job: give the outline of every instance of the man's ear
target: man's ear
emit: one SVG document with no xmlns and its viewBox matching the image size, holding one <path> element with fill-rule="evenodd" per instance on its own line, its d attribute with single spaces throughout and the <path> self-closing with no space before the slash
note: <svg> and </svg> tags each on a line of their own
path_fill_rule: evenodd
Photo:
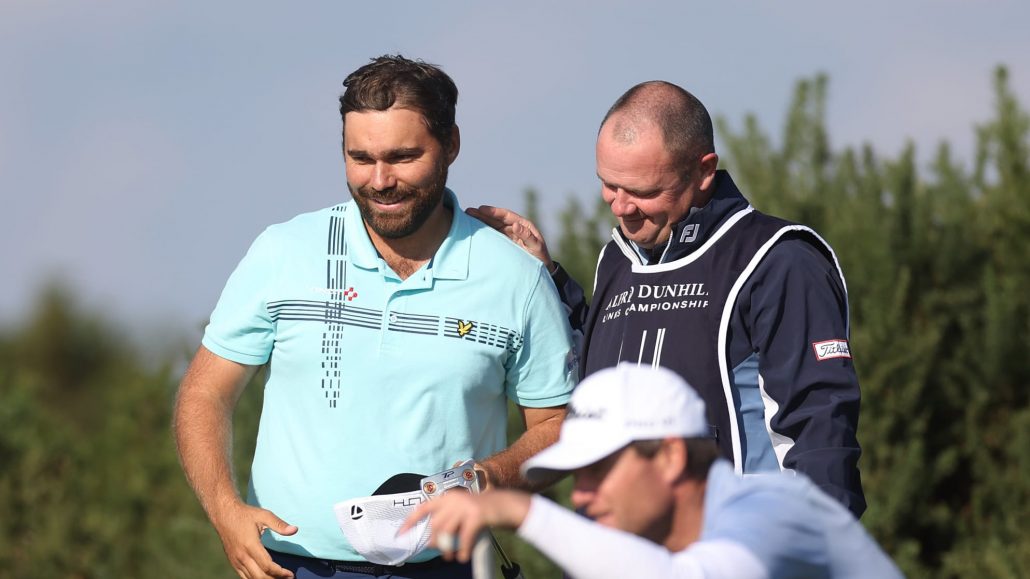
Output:
<svg viewBox="0 0 1030 579">
<path fill-rule="evenodd" d="M 703 191 L 708 191 L 712 185 L 718 166 L 718 156 L 715 152 L 706 154 L 702 157 L 699 163 L 700 167 L 700 183 L 699 188 Z"/>
<path fill-rule="evenodd" d="M 656 464 L 660 471 L 660 475 L 665 482 L 671 484 L 678 480 L 685 475 L 687 464 L 687 449 L 685 441 L 681 438 L 676 438 L 670 437 L 663 440 L 659 453 L 655 456 Z"/>
<path fill-rule="evenodd" d="M 457 158 L 460 148 L 460 132 L 458 126 L 454 125 L 452 129 L 452 133 L 448 149 L 446 153 L 447 163 L 448 166 L 452 164 Z"/>
</svg>

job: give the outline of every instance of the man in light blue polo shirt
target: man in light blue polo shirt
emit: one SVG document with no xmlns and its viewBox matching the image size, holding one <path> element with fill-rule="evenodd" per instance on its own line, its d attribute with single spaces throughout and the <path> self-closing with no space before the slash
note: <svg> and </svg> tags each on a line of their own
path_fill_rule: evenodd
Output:
<svg viewBox="0 0 1030 579">
<path fill-rule="evenodd" d="M 340 532 L 333 509 L 335 503 L 372 494 L 383 481 L 398 473 L 437 473 L 465 458 L 475 458 L 486 488 L 520 485 L 519 468 L 524 459 L 554 441 L 575 380 L 577 363 L 566 318 L 544 266 L 498 233 L 463 213 L 454 194 L 445 188 L 447 170 L 459 152 L 459 133 L 453 119 L 457 90 L 450 78 L 435 66 L 386 55 L 350 74 L 341 101 L 347 181 L 353 200 L 270 227 L 259 236 L 228 281 L 180 389 L 175 416 L 176 435 L 184 470 L 221 539 L 230 562 L 242 577 L 468 577 L 468 568 L 440 560 L 435 551 L 420 552 L 400 567 L 369 562 Z M 238 497 L 230 472 L 228 453 L 233 406 L 257 367 L 270 364 L 247 502 Z M 520 409 L 528 431 L 505 450 L 506 403 L 510 398 Z"/>
</svg>

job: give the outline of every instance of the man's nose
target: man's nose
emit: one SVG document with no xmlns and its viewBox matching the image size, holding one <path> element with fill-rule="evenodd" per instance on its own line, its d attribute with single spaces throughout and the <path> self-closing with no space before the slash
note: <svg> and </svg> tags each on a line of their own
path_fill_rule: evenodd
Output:
<svg viewBox="0 0 1030 579">
<path fill-rule="evenodd" d="M 593 499 L 596 492 L 597 485 L 587 477 L 579 476 L 575 478 L 574 485 L 570 496 L 570 500 L 574 508 L 579 511 L 585 508 Z"/>
<path fill-rule="evenodd" d="M 396 180 L 393 174 L 391 166 L 387 163 L 377 162 L 373 169 L 370 185 L 375 190 L 381 191 L 393 188 L 396 184 Z"/>
<path fill-rule="evenodd" d="M 638 209 L 630 196 L 621 188 L 614 191 L 614 195 L 610 204 L 611 210 L 614 216 L 619 217 L 627 217 L 638 213 Z"/>
</svg>

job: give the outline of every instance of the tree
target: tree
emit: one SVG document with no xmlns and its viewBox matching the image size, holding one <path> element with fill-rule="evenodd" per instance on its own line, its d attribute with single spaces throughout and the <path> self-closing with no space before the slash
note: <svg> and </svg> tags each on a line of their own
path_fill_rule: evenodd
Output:
<svg viewBox="0 0 1030 579">
<path fill-rule="evenodd" d="M 1030 200 L 1028 118 L 1009 89 L 1004 68 L 995 73 L 996 117 L 978 129 L 978 156 L 971 175 L 953 160 L 947 143 L 940 145 L 927 178 L 919 173 L 914 146 L 908 145 L 897 159 L 880 159 L 869 146 L 835 153 L 829 146 L 824 127 L 825 77 L 798 83 L 780 148 L 749 117 L 738 134 L 722 119 L 717 123 L 729 150 L 726 158 L 739 183 L 759 209 L 810 224 L 834 245 L 847 278 L 852 314 L 852 346 L 863 387 L 863 409 L 859 436 L 865 452 L 860 465 L 870 507 L 863 521 L 910 575 L 956 577 L 975 571 L 995 577 L 1018 577 L 1030 563 L 1030 542 L 1018 528 L 1029 517 L 1030 405 L 1027 392 L 1030 313 L 1026 288 L 1030 266 Z"/>
</svg>

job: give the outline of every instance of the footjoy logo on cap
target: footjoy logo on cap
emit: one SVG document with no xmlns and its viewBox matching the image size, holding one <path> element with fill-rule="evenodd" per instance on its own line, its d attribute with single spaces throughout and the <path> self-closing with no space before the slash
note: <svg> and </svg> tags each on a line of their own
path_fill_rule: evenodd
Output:
<svg viewBox="0 0 1030 579">
<path fill-rule="evenodd" d="M 837 358 L 852 358 L 849 348 L 849 344 L 846 340 L 838 339 L 830 340 L 812 343 L 812 346 L 817 359 L 819 361 Z"/>
</svg>

